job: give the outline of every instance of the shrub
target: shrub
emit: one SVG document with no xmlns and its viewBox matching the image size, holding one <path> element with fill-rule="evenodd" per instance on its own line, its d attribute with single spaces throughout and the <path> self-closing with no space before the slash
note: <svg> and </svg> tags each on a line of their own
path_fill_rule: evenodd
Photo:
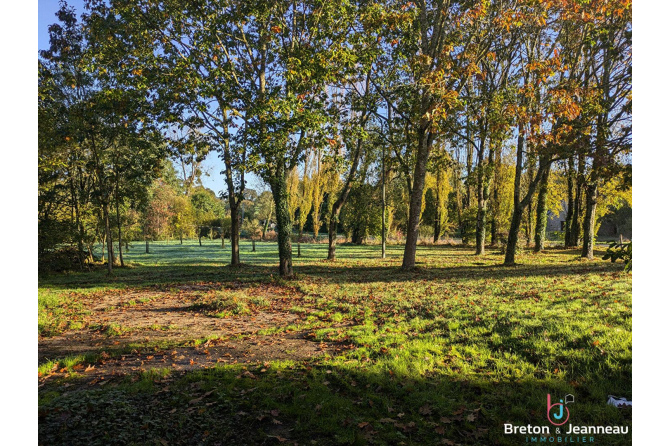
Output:
<svg viewBox="0 0 670 446">
<path fill-rule="evenodd" d="M 610 260 L 613 264 L 620 258 L 624 263 L 624 271 L 628 272 L 632 270 L 632 242 L 623 243 L 617 242 L 611 242 L 607 250 L 605 255 L 603 256 L 603 260 Z"/>
</svg>

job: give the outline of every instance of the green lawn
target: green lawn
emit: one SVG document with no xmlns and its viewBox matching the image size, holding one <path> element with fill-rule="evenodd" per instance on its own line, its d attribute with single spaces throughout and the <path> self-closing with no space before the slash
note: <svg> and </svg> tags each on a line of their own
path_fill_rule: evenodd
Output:
<svg viewBox="0 0 670 446">
<path fill-rule="evenodd" d="M 217 308 L 234 301 L 240 311 L 207 312 L 211 318 L 248 319 L 272 307 L 278 289 L 293 299 L 289 313 L 299 317 L 292 324 L 260 327 L 240 343 L 269 338 L 280 345 L 284 336 L 300 332 L 311 342 L 343 347 L 315 357 L 297 360 L 271 359 L 241 364 L 224 364 L 182 373 L 168 367 L 110 377 L 106 386 L 83 384 L 86 373 L 74 369 L 77 363 L 99 367 L 106 355 L 137 354 L 176 347 L 195 348 L 203 339 L 132 346 L 133 353 L 123 349 L 73 358 L 51 358 L 40 367 L 40 443 L 47 444 L 416 444 L 513 445 L 526 443 L 525 435 L 503 435 L 503 424 L 549 426 L 546 416 L 547 393 L 554 399 L 573 393 L 569 424 L 631 426 L 632 412 L 605 405 L 608 394 L 632 398 L 632 280 L 620 263 L 579 260 L 577 251 L 551 249 L 541 254 L 522 252 L 517 267 L 501 267 L 502 255 L 492 249 L 485 257 L 474 257 L 472 248 L 445 246 L 418 247 L 416 272 L 400 272 L 403 246 L 389 246 L 387 260 L 379 259 L 380 246 L 338 246 L 338 261 L 326 262 L 327 244 L 302 244 L 302 258 L 293 258 L 297 279 L 287 282 L 276 277 L 276 244 L 258 242 L 255 254 L 247 241 L 241 246 L 242 269 L 224 266 L 230 254 L 229 243 L 223 251 L 219 241 L 203 240 L 202 248 L 196 241 L 152 244 L 150 254 L 144 254 L 144 244 L 136 243 L 124 257 L 130 266 L 108 277 L 103 269 L 92 272 L 39 277 L 39 328 L 42 342 L 60 334 L 87 332 L 91 299 L 155 288 L 170 293 L 183 284 L 207 284 L 211 290 L 202 293 L 202 309 L 212 304 L 212 296 L 227 296 Z M 595 435 L 595 445 L 631 444 L 631 436 Z M 50 370 L 62 367 L 68 370 L 47 379 Z M 257 295 L 265 287 L 272 287 L 274 294 Z M 125 313 L 132 315 L 134 300 Z M 226 287 L 237 286 L 232 296 Z"/>
</svg>

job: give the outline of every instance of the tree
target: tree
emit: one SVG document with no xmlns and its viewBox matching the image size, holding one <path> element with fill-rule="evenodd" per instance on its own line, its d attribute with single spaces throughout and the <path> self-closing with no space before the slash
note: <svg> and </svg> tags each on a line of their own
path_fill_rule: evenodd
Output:
<svg viewBox="0 0 670 446">
<path fill-rule="evenodd" d="M 263 221 L 262 232 L 261 238 L 264 240 L 266 236 L 266 233 L 273 215 L 275 206 L 272 193 L 268 191 L 263 191 L 258 197 L 254 204 L 254 214 L 256 218 Z"/>
<path fill-rule="evenodd" d="M 347 91 L 344 102 L 344 110 L 339 112 L 347 118 L 340 120 L 340 136 L 339 141 L 333 140 L 331 145 L 334 147 L 333 164 L 334 183 L 339 182 L 339 170 L 342 165 L 350 167 L 341 186 L 336 193 L 336 187 L 332 187 L 329 195 L 333 197 L 327 211 L 328 237 L 329 244 L 327 259 L 332 261 L 336 256 L 336 247 L 337 231 L 340 213 L 348 198 L 355 180 L 359 168 L 359 164 L 364 150 L 363 146 L 368 138 L 366 128 L 375 108 L 377 97 L 374 93 L 371 83 L 371 68 L 375 52 L 370 41 L 365 39 L 365 34 L 360 30 L 354 35 L 360 39 L 355 42 L 358 46 L 359 64 L 364 70 L 356 70 L 348 75 L 342 87 Z"/>
<path fill-rule="evenodd" d="M 312 191 L 312 180 L 309 176 L 309 155 L 307 155 L 304 165 L 303 177 L 299 185 L 298 214 L 297 218 L 298 232 L 298 251 L 297 256 L 301 257 L 301 241 L 303 234 L 303 230 L 312 207 L 312 200 L 313 196 Z"/>
<path fill-rule="evenodd" d="M 214 192 L 201 186 L 194 189 L 190 197 L 191 204 L 194 210 L 195 218 L 195 222 L 198 228 L 197 233 L 200 245 L 202 245 L 202 236 L 211 234 L 214 226 L 220 224 L 221 219 L 225 217 L 225 210 L 222 202 L 219 200 Z"/>
<path fill-rule="evenodd" d="M 162 122 L 183 134 L 170 140 L 175 152 L 182 163 L 190 163 L 192 167 L 191 175 L 184 174 L 188 194 L 199 163 L 210 148 L 217 150 L 225 166 L 226 193 L 231 215 L 231 265 L 239 265 L 239 207 L 244 198 L 245 168 L 248 153 L 244 131 L 235 131 L 245 123 L 239 110 L 246 106 L 239 86 L 230 81 L 236 79 L 239 68 L 231 57 L 232 48 L 237 44 L 232 28 L 241 16 L 235 6 L 221 10 L 217 1 L 204 0 L 185 3 L 174 0 L 145 3 L 128 0 L 112 0 L 109 6 L 97 0 L 89 0 L 98 19 L 96 24 L 102 38 L 118 42 L 126 56 L 122 64 L 130 67 L 131 76 L 124 76 L 128 84 L 143 88 L 153 100 L 154 120 Z"/>
<path fill-rule="evenodd" d="M 350 196 L 342 211 L 343 228 L 347 237 L 351 238 L 352 243 L 358 244 L 362 244 L 366 243 L 369 236 L 377 236 L 381 235 L 381 209 L 379 197 L 372 185 L 368 184 L 356 184 L 352 189 Z"/>
<path fill-rule="evenodd" d="M 189 237 L 193 234 L 193 230 L 195 226 L 195 212 L 191 203 L 188 197 L 180 195 L 176 195 L 173 199 L 170 205 L 172 217 L 171 225 L 173 233 L 179 238 L 181 244 L 183 244 L 183 237 Z"/>
<path fill-rule="evenodd" d="M 412 173 L 407 234 L 402 268 L 414 269 L 427 168 L 430 153 L 436 139 L 444 133 L 444 124 L 449 114 L 458 104 L 458 97 L 468 78 L 476 73 L 477 62 L 487 55 L 490 40 L 494 35 L 490 28 L 494 21 L 486 20 L 487 2 L 468 4 L 437 2 L 394 2 L 390 8 L 379 6 L 370 15 L 388 49 L 388 56 L 383 66 L 388 74 L 384 79 L 375 80 L 375 86 L 393 111 L 405 124 L 412 139 L 415 156 Z"/>
<path fill-rule="evenodd" d="M 627 1 L 608 2 L 602 1 L 587 10 L 582 4 L 582 13 L 588 13 L 593 25 L 591 29 L 590 68 L 589 85 L 596 91 L 593 111 L 594 118 L 591 124 L 593 138 L 588 146 L 587 156 L 592 160 L 590 173 L 586 179 L 586 206 L 584 215 L 582 257 L 593 259 L 593 249 L 597 210 L 598 192 L 602 184 L 626 169 L 624 156 L 630 151 L 632 127 L 631 123 L 632 101 L 632 59 L 631 4 Z"/>
<path fill-rule="evenodd" d="M 146 102 L 142 92 L 123 86 L 116 77 L 100 64 L 101 44 L 91 26 L 91 17 L 85 14 L 83 23 L 79 23 L 73 9 L 63 2 L 57 16 L 60 22 L 50 26 L 50 49 L 41 52 L 40 78 L 44 85 L 42 98 L 50 100 L 51 110 L 60 112 L 52 122 L 64 143 L 46 144 L 46 140 L 58 135 L 44 132 L 42 140 L 45 146 L 65 151 L 64 159 L 69 167 L 62 171 L 69 177 L 65 182 L 72 197 L 77 242 L 80 256 L 85 238 L 84 211 L 90 206 L 100 211 L 91 210 L 92 215 L 99 215 L 107 246 L 108 270 L 110 274 L 115 259 L 111 226 L 111 207 L 115 205 L 119 247 L 119 257 L 122 263 L 121 244 L 123 240 L 121 210 L 124 198 L 146 188 L 156 176 L 163 153 L 152 127 L 144 124 L 146 113 Z"/>
</svg>

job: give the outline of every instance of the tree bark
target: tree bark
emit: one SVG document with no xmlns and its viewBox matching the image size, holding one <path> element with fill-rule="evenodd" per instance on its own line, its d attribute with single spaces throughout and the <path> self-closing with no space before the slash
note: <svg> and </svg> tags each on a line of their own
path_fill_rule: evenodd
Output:
<svg viewBox="0 0 670 446">
<path fill-rule="evenodd" d="M 79 208 L 78 201 L 79 199 L 75 189 L 74 182 L 73 178 L 70 178 L 70 184 L 72 200 L 72 204 L 75 217 L 75 223 L 77 230 L 78 235 L 77 239 L 78 255 L 79 264 L 81 269 L 84 269 L 83 248 L 83 225 L 81 225 Z"/>
<path fill-rule="evenodd" d="M 523 158 L 524 136 L 520 133 L 517 143 L 517 157 L 514 186 L 514 207 L 508 240 L 506 248 L 504 265 L 515 265 L 515 260 L 516 248 L 518 244 L 518 236 L 525 209 L 530 205 L 535 191 L 542 175 L 551 168 L 551 161 L 540 158 L 539 169 L 529 183 L 528 190 L 522 200 L 521 197 L 521 181 L 523 166 Z"/>
<path fill-rule="evenodd" d="M 521 223 L 523 212 L 521 205 L 521 181 L 523 166 L 523 157 L 524 137 L 520 130 L 517 142 L 517 147 L 515 175 L 514 184 L 513 207 L 513 213 L 506 248 L 504 265 L 515 265 L 515 253 L 518 240 L 518 235 Z"/>
<path fill-rule="evenodd" d="M 385 150 L 383 150 L 382 155 L 382 226 L 381 249 L 381 255 L 382 259 L 386 259 L 386 240 L 387 236 L 386 219 L 386 181 L 385 158 Z"/>
<path fill-rule="evenodd" d="M 477 190 L 478 208 L 476 226 L 476 251 L 475 255 L 485 255 L 486 228 L 491 178 L 491 172 L 490 170 L 493 165 L 494 161 L 495 150 L 491 146 L 489 149 L 488 163 L 484 165 L 484 154 L 486 137 L 485 136 L 485 130 L 482 130 L 483 135 L 480 140 L 480 144 L 478 156 L 477 177 Z"/>
<path fill-rule="evenodd" d="M 566 217 L 564 224 L 565 237 L 564 238 L 564 247 L 568 248 L 572 246 L 572 238 L 571 223 L 573 216 L 575 203 L 574 190 L 575 183 L 574 158 L 572 155 L 568 161 L 567 186 L 567 193 L 568 197 Z"/>
<path fill-rule="evenodd" d="M 435 200 L 435 215 L 433 233 L 433 244 L 437 243 L 441 234 L 440 233 L 441 214 L 441 210 L 440 183 L 440 172 L 436 172 L 436 177 Z"/>
<path fill-rule="evenodd" d="M 240 259 L 239 246 L 240 228 L 239 209 L 237 200 L 233 199 L 229 201 L 230 206 L 231 218 L 231 232 L 230 236 L 231 248 L 231 266 L 238 266 L 241 264 Z M 223 233 L 222 236 L 223 239 Z"/>
<path fill-rule="evenodd" d="M 533 219 L 532 206 L 533 202 L 532 197 L 528 205 L 527 209 L 526 218 L 526 248 L 530 247 L 533 236 Z M 528 178 L 529 184 L 535 174 L 533 164 L 528 167 Z"/>
<path fill-rule="evenodd" d="M 118 235 L 119 241 L 118 239 L 119 247 L 119 258 L 121 267 L 124 267 L 123 252 L 122 229 L 122 225 L 120 217 L 119 202 L 119 185 L 118 172 L 117 175 L 115 189 L 115 203 L 117 223 Z"/>
<path fill-rule="evenodd" d="M 145 242 L 145 253 L 148 254 L 150 253 L 149 246 L 149 239 L 145 225 L 143 225 L 143 234 Z"/>
<path fill-rule="evenodd" d="M 595 224 L 596 207 L 597 203 L 598 188 L 597 184 L 589 184 L 586 189 L 586 208 L 583 223 L 583 241 L 581 257 L 591 260 L 594 258 L 593 254 L 594 240 L 595 236 L 594 232 Z"/>
<path fill-rule="evenodd" d="M 291 237 L 292 221 L 288 207 L 288 192 L 286 182 L 286 169 L 281 160 L 270 182 L 271 187 L 275 204 L 275 211 L 277 222 L 277 231 L 279 254 L 279 273 L 281 277 L 289 278 L 293 277 Z"/>
<path fill-rule="evenodd" d="M 493 198 L 492 202 L 493 208 L 491 214 L 491 245 L 495 248 L 498 244 L 498 228 L 497 213 L 500 207 L 499 200 L 499 188 L 502 151 L 502 147 L 499 147 L 495 152 L 493 174 L 492 183 L 493 181 Z"/>
<path fill-rule="evenodd" d="M 105 236 L 107 240 L 108 262 L 108 274 L 112 274 L 114 259 L 113 246 L 113 242 L 111 234 L 110 222 L 109 217 L 109 203 L 105 202 L 103 205 L 103 214 L 105 225 Z"/>
<path fill-rule="evenodd" d="M 413 179 L 412 191 L 410 200 L 410 204 L 407 234 L 403 258 L 402 270 L 411 270 L 415 268 L 416 250 L 419 232 L 419 227 L 425 179 L 427 168 L 427 163 L 432 142 L 432 135 L 428 130 L 428 125 L 422 125 L 418 132 L 418 147 Z"/>
<path fill-rule="evenodd" d="M 578 169 L 576 181 L 576 187 L 574 207 L 571 224 L 571 236 L 570 247 L 577 247 L 581 237 L 581 224 L 583 217 L 583 213 L 582 198 L 584 194 L 585 174 L 585 158 L 583 154 L 578 154 Z"/>
<path fill-rule="evenodd" d="M 535 244 L 534 249 L 536 253 L 544 250 L 545 239 L 546 237 L 547 215 L 547 201 L 548 189 L 549 171 L 547 171 L 542 175 L 539 186 L 538 197 L 536 212 Z"/>
</svg>

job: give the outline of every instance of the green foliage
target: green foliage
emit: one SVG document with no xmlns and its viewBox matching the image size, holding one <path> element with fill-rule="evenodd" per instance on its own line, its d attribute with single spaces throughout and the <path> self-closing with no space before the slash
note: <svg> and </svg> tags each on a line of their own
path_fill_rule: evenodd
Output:
<svg viewBox="0 0 670 446">
<path fill-rule="evenodd" d="M 612 242 L 609 246 L 604 256 L 603 255 L 603 260 L 609 260 L 613 263 L 620 259 L 624 262 L 624 269 L 627 273 L 632 270 L 632 242 L 621 243 L 617 242 Z"/>
<path fill-rule="evenodd" d="M 368 237 L 372 236 L 377 237 L 381 236 L 382 219 L 381 214 L 382 210 L 378 192 L 371 184 L 359 184 L 352 187 L 349 198 L 342 211 L 341 216 L 342 225 L 345 233 L 355 244 L 361 244 L 367 242 Z"/>
<path fill-rule="evenodd" d="M 241 231 L 241 236 L 246 237 L 257 240 L 261 238 L 263 228 L 257 219 L 245 219 L 242 224 Z"/>
</svg>

